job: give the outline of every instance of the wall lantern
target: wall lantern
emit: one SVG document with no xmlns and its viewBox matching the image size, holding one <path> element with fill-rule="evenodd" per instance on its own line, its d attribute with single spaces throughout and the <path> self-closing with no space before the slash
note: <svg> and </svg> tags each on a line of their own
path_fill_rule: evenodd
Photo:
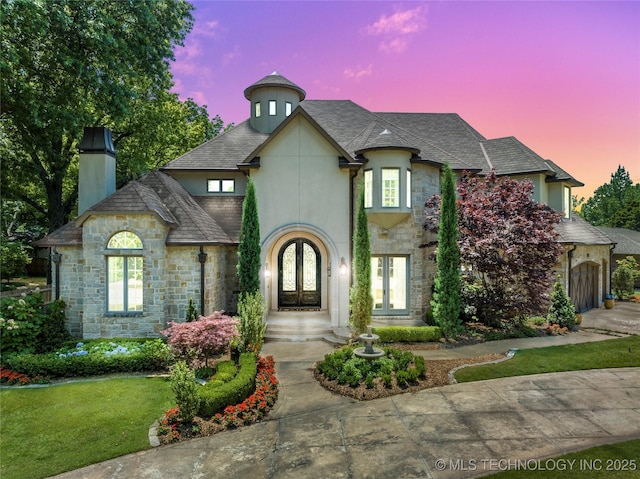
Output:
<svg viewBox="0 0 640 479">
<path fill-rule="evenodd" d="M 271 275 L 270 269 L 268 264 L 269 263 L 265 264 L 264 273 L 264 277 L 267 279 L 269 279 Z"/>
<path fill-rule="evenodd" d="M 340 265 L 339 267 L 340 275 L 342 276 L 346 276 L 348 272 L 348 267 L 344 257 L 341 257 Z"/>
</svg>

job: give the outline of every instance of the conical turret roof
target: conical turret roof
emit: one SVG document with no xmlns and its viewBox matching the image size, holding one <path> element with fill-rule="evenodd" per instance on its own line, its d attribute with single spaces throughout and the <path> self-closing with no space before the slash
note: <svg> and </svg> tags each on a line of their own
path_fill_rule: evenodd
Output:
<svg viewBox="0 0 640 479">
<path fill-rule="evenodd" d="M 285 87 L 297 91 L 301 102 L 306 97 L 306 92 L 297 85 L 275 71 L 259 80 L 244 90 L 244 95 L 246 99 L 250 100 L 252 92 L 258 88 L 267 87 Z"/>
</svg>

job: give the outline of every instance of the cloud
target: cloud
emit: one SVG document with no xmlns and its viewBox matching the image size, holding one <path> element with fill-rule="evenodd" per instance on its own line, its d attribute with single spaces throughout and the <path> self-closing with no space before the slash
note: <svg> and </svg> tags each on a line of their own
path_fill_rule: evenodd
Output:
<svg viewBox="0 0 640 479">
<path fill-rule="evenodd" d="M 223 64 L 226 65 L 230 64 L 233 61 L 241 56 L 240 48 L 237 44 L 232 50 L 228 52 L 223 55 Z"/>
<path fill-rule="evenodd" d="M 362 68 L 359 66 L 355 69 L 348 68 L 344 70 L 343 74 L 345 78 L 349 79 L 353 79 L 357 81 L 364 77 L 372 75 L 373 65 L 371 64 L 366 68 Z"/>
<path fill-rule="evenodd" d="M 220 23 L 216 20 L 213 20 L 201 23 L 196 21 L 194 27 L 192 31 L 193 35 L 201 36 L 206 37 L 216 37 L 221 31 Z"/>
<path fill-rule="evenodd" d="M 388 16 L 383 14 L 377 21 L 372 24 L 366 26 L 362 31 L 367 35 L 384 37 L 379 44 L 379 49 L 385 53 L 402 52 L 406 50 L 412 37 L 421 32 L 426 26 L 426 8 L 421 6 L 411 9 L 402 11 L 398 11 Z"/>
</svg>

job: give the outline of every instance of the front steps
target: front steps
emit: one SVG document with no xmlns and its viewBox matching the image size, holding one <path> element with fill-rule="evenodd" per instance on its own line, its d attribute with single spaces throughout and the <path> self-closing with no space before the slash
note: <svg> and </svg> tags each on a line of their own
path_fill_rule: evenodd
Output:
<svg viewBox="0 0 640 479">
<path fill-rule="evenodd" d="M 316 341 L 320 340 L 328 342 L 332 344 L 346 344 L 348 337 L 343 337 L 344 332 L 342 330 L 334 331 L 331 325 L 330 318 L 326 312 L 318 311 L 280 311 L 276 312 L 270 312 L 267 318 L 267 330 L 265 336 L 265 341 L 269 342 L 282 341 L 301 342 L 306 341 Z"/>
</svg>

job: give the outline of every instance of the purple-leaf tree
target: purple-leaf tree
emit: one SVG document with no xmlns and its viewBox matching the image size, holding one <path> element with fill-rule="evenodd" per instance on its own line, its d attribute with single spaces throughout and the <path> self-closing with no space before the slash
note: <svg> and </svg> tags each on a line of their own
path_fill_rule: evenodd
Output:
<svg viewBox="0 0 640 479">
<path fill-rule="evenodd" d="M 472 177 L 465 173 L 457 186 L 458 198 L 459 235 L 458 240 L 462 265 L 465 272 L 463 290 L 463 312 L 468 319 L 475 318 L 490 326 L 508 326 L 528 315 L 544 313 L 548 306 L 549 293 L 562 247 L 558 242 L 554 225 L 560 221 L 561 215 L 532 199 L 533 185 L 529 180 L 519 181 L 506 177 L 497 177 L 493 171 L 484 178 Z M 427 203 L 425 229 L 433 230 L 439 214 L 436 201 L 432 198 Z"/>
<path fill-rule="evenodd" d="M 176 322 L 169 322 L 167 328 L 161 333 L 168 338 L 167 342 L 176 355 L 187 357 L 192 354 L 205 359 L 205 364 L 212 355 L 224 353 L 229 347 L 231 340 L 238 338 L 239 334 L 237 327 L 238 321 L 220 311 L 218 311 L 207 317 L 200 316 L 197 321 L 180 323 Z"/>
</svg>

